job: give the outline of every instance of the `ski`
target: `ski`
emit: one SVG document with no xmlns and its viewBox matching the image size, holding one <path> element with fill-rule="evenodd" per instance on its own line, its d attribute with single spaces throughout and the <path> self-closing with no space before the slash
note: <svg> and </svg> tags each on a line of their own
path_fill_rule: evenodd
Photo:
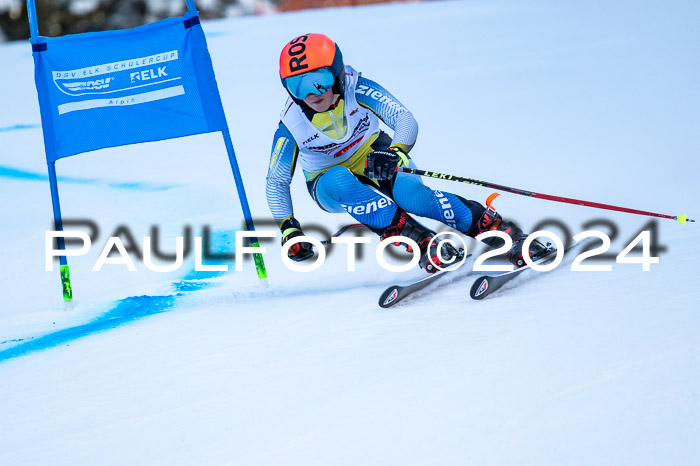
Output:
<svg viewBox="0 0 700 466">
<path fill-rule="evenodd" d="M 473 283 L 470 289 L 470 297 L 476 300 L 480 300 L 485 298 L 497 290 L 510 281 L 519 276 L 524 272 L 531 270 L 531 266 L 527 265 L 509 272 L 505 272 L 495 275 L 484 275 L 476 279 Z M 545 265 L 554 260 L 557 252 L 555 248 L 552 248 L 545 252 L 543 256 L 533 262 L 538 265 Z M 591 238 L 588 238 L 575 243 L 568 248 L 564 250 L 564 257 L 572 251 L 580 247 Z"/>
<path fill-rule="evenodd" d="M 389 287 L 380 295 L 378 303 L 380 307 L 385 308 L 391 307 L 412 294 L 423 289 L 439 280 L 454 270 L 458 270 L 459 268 L 455 269 L 448 269 L 438 271 L 414 282 L 403 285 L 393 285 Z M 462 261 L 463 255 L 457 256 L 456 262 Z M 468 254 L 466 258 L 470 258 L 471 254 Z"/>
</svg>

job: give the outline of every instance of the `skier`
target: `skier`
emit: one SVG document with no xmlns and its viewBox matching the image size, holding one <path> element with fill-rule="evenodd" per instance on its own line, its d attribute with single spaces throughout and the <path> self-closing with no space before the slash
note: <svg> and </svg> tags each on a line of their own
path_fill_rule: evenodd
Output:
<svg viewBox="0 0 700 466">
<path fill-rule="evenodd" d="M 430 242 L 436 233 L 416 221 L 411 214 L 439 221 L 471 237 L 490 230 L 500 230 L 511 236 L 514 244 L 505 256 L 517 267 L 523 267 L 522 247 L 527 235 L 513 223 L 506 221 L 491 208 L 451 193 L 434 190 L 423 184 L 419 177 L 396 171 L 399 166 L 415 167 L 415 163 L 408 155 L 416 141 L 418 125 L 411 112 L 378 83 L 364 77 L 349 65 L 344 65 L 341 51 L 335 42 L 323 34 L 313 33 L 296 37 L 283 47 L 279 63 L 280 79 L 290 96 L 281 113 L 281 120 L 274 136 L 266 188 L 268 205 L 282 232 L 282 243 L 303 234 L 300 223 L 294 216 L 290 190 L 290 185 L 297 161 L 301 165 L 310 195 L 323 210 L 335 213 L 345 212 L 384 238 L 400 235 L 413 239 L 421 248 L 420 267 L 430 274 L 459 253 L 445 241 L 439 254 L 437 241 Z M 287 256 L 296 261 L 303 261 L 314 256 L 312 244 L 303 242 L 292 245 Z M 532 258 L 546 250 L 540 242 L 534 240 L 529 249 Z M 503 246 L 503 239 L 493 237 L 483 241 L 493 247 Z M 379 128 L 380 120 L 393 130 L 393 138 Z"/>
</svg>

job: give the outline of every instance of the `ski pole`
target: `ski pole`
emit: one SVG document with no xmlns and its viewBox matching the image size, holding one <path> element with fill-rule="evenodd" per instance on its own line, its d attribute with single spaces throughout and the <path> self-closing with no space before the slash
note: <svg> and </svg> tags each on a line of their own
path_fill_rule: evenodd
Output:
<svg viewBox="0 0 700 466">
<path fill-rule="evenodd" d="M 472 184 L 484 187 L 503 191 L 525 196 L 553 201 L 616 211 L 675 220 L 684 225 L 687 222 L 695 222 L 695 220 L 688 219 L 686 215 L 675 216 L 621 207 L 605 204 L 556 196 L 523 190 L 493 183 L 458 176 L 404 167 L 400 167 L 398 171 L 411 174 L 433 178 Z"/>
<path fill-rule="evenodd" d="M 337 237 L 341 236 L 344 232 L 350 229 L 354 229 L 358 228 L 365 227 L 365 225 L 360 223 L 357 223 L 353 224 L 349 224 L 344 226 L 334 234 L 333 233 L 332 237 L 325 240 L 321 241 L 321 244 L 326 245 L 331 244 L 332 240 L 333 237 Z"/>
</svg>

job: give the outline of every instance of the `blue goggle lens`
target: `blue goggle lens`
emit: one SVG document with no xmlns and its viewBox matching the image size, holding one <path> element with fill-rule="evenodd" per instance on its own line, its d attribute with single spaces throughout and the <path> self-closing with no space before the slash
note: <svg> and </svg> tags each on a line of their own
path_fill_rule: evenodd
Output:
<svg viewBox="0 0 700 466">
<path fill-rule="evenodd" d="M 296 76 L 285 78 L 284 83 L 291 94 L 297 99 L 302 100 L 309 94 L 315 94 L 319 95 L 323 94 L 332 88 L 335 80 L 332 73 L 329 68 L 323 68 L 312 71 Z"/>
</svg>

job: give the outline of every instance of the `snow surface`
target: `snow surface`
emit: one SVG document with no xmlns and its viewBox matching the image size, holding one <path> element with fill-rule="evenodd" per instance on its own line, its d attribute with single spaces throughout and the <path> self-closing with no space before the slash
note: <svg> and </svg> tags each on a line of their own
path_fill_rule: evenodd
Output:
<svg viewBox="0 0 700 466">
<path fill-rule="evenodd" d="M 375 301 L 385 287 L 407 276 L 384 272 L 372 259 L 373 243 L 354 272 L 345 272 L 345 251 L 332 251 L 323 267 L 309 274 L 293 273 L 280 262 L 278 240 L 264 241 L 271 287 L 260 287 L 250 261 L 241 272 L 196 274 L 192 255 L 178 273 L 150 273 L 140 261 L 134 274 L 122 266 L 105 266 L 101 273 L 90 272 L 108 236 L 125 224 L 138 241 L 158 224 L 164 251 L 174 250 L 174 239 L 190 224 L 196 236 L 209 224 L 218 252 L 233 252 L 232 231 L 242 228 L 242 215 L 219 134 L 102 151 L 57 162 L 64 218 L 95 220 L 101 233 L 89 255 L 69 259 L 76 301 L 74 310 L 64 311 L 57 272 L 44 272 L 44 236 L 52 217 L 30 49 L 26 42 L 0 45 L 0 219 L 0 287 L 0 465 L 229 464 L 233 465 L 700 464 L 700 292 L 698 288 L 698 225 L 658 220 L 658 239 L 667 249 L 646 274 L 639 265 L 615 264 L 612 272 L 572 273 L 564 267 L 546 276 L 533 275 L 481 302 L 468 299 L 466 279 L 382 311 Z M 390 89 L 416 115 L 422 130 L 412 155 L 421 167 L 552 194 L 672 214 L 700 215 L 700 188 L 695 180 L 699 169 L 698 2 L 511 2 L 464 1 L 393 4 L 311 11 L 204 22 L 212 57 L 252 211 L 259 221 L 269 217 L 263 190 L 271 140 L 285 96 L 276 73 L 280 46 L 296 35 L 313 30 L 329 34 L 340 44 L 347 62 Z M 544 218 L 559 218 L 576 234 L 592 219 L 608 219 L 620 229 L 611 251 L 619 252 L 650 219 L 502 194 L 495 206 L 529 229 Z M 317 224 L 332 232 L 352 219 L 321 212 L 308 196 L 302 179 L 293 183 L 296 215 L 304 225 Z M 430 185 L 483 201 L 490 190 L 436 180 Z"/>
</svg>

